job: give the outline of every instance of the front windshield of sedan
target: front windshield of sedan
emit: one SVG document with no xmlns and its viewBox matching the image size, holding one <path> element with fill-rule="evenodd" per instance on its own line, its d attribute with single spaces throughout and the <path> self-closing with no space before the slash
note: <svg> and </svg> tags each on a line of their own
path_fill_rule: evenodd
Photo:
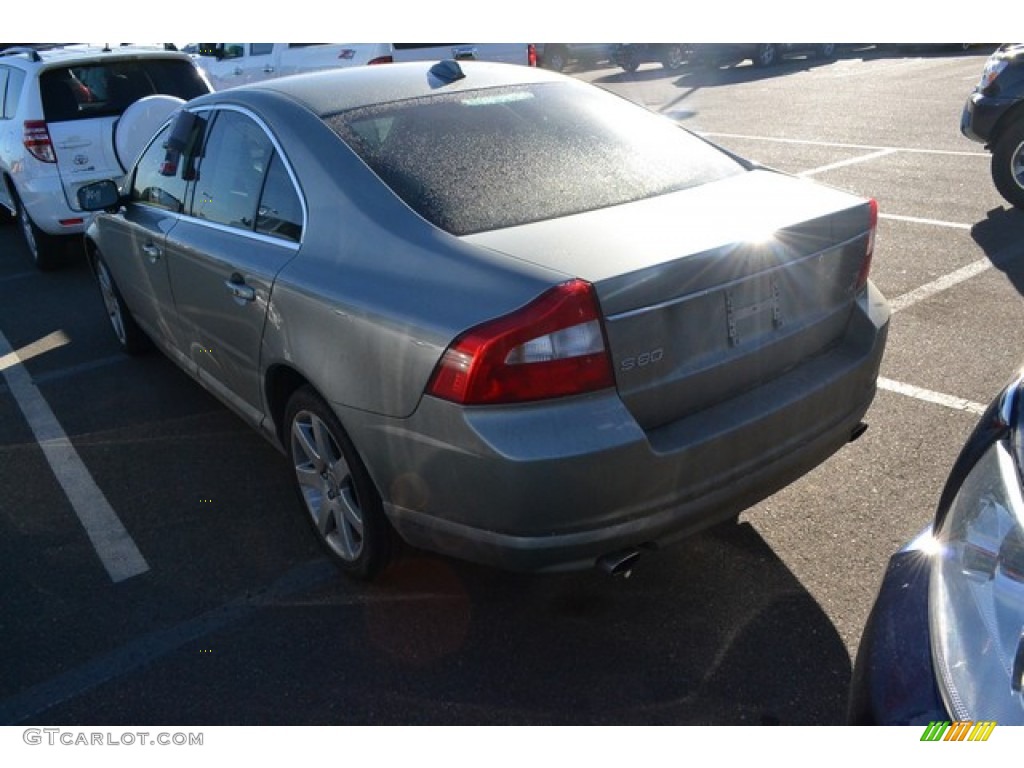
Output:
<svg viewBox="0 0 1024 768">
<path fill-rule="evenodd" d="M 577 84 L 547 83 L 438 95 L 356 109 L 324 119 L 407 204 L 430 222 L 458 236 L 554 218 L 634 201 L 707 183 L 746 170 L 739 162 L 662 117 L 598 89 Z"/>
</svg>

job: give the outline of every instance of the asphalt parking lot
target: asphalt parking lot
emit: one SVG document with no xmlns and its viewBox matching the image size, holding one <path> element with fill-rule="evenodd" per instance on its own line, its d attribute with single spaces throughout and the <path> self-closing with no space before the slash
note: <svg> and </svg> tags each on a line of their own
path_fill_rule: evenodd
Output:
<svg viewBox="0 0 1024 768">
<path fill-rule="evenodd" d="M 707 533 L 642 560 L 628 581 L 593 572 L 548 576 L 513 575 L 412 551 L 372 586 L 358 586 L 335 574 L 304 527 L 284 458 L 159 354 L 132 360 L 118 353 L 88 269 L 79 258 L 55 273 L 35 273 L 13 225 L 0 228 L 0 616 L 0 724 L 595 724 L 841 724 L 853 659 L 887 557 L 927 523 L 953 459 L 982 409 L 1023 360 L 1018 331 L 1024 319 L 1024 213 L 1008 209 L 991 184 L 988 153 L 958 134 L 960 107 L 981 72 L 987 49 L 960 54 L 847 51 L 831 63 L 795 59 L 769 71 L 746 66 L 670 72 L 648 64 L 632 75 L 608 68 L 575 73 L 665 114 L 741 155 L 879 200 L 881 213 L 872 276 L 895 310 L 868 433 L 800 481 L 744 514 L 737 528 Z"/>
</svg>

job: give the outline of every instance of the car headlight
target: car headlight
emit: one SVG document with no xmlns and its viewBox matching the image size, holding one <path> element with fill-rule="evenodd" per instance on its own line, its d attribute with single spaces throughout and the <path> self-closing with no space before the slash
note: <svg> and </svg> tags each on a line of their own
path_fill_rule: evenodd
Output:
<svg viewBox="0 0 1024 768">
<path fill-rule="evenodd" d="M 987 448 L 966 476 L 944 517 L 939 522 L 935 536 L 937 546 L 930 582 L 929 609 L 933 663 L 948 712 L 957 720 L 992 720 L 1002 723 L 1020 723 L 1024 718 L 1022 682 L 1024 675 L 1024 502 L 1021 485 L 1021 430 L 1018 388 L 1009 389 L 1002 412 L 1009 428 Z"/>
<path fill-rule="evenodd" d="M 985 65 L 979 85 L 977 89 L 982 90 L 990 86 L 1003 70 L 1007 67 L 1008 63 L 1007 59 L 1001 58 L 990 58 Z"/>
</svg>

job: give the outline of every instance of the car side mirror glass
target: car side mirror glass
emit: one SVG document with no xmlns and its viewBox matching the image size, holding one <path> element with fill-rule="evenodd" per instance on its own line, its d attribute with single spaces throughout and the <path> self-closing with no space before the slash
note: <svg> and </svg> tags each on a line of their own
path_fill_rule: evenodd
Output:
<svg viewBox="0 0 1024 768">
<path fill-rule="evenodd" d="M 112 180 L 103 180 L 88 184 L 78 189 L 77 194 L 78 203 L 82 210 L 92 212 L 115 208 L 122 202 L 117 184 Z"/>
</svg>

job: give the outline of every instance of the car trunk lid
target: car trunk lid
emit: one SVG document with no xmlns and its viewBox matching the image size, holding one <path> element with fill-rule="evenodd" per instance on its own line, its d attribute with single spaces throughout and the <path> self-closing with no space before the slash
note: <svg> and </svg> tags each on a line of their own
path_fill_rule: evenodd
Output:
<svg viewBox="0 0 1024 768">
<path fill-rule="evenodd" d="M 842 336 L 852 308 L 869 239 L 870 203 L 859 197 L 771 171 L 757 170 L 692 189 L 602 210 L 466 237 L 469 241 L 588 280 L 597 289 L 620 396 L 644 429 L 653 429 L 768 382 L 833 345 Z"/>
</svg>

